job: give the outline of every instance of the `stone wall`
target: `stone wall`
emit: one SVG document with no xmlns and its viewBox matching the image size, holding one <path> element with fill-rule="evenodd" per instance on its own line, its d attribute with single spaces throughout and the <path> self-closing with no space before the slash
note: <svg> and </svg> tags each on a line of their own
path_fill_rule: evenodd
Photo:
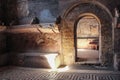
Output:
<svg viewBox="0 0 120 80">
<path fill-rule="evenodd" d="M 114 61 L 114 65 L 115 69 L 120 71 L 120 36 L 119 38 L 120 33 L 120 29 L 116 29 L 115 27 L 115 34 L 114 38 L 115 36 L 114 41 L 114 54 L 115 52 Z"/>
<path fill-rule="evenodd" d="M 90 0 L 83 1 L 85 0 L 66 0 L 68 1 L 60 0 L 0 0 L 4 2 L 2 2 L 3 12 L 5 12 L 5 14 L 3 14 L 3 21 L 5 24 L 6 25 L 24 24 L 31 24 L 33 20 L 37 17 L 37 18 L 39 21 L 39 23 L 44 23 L 55 22 L 56 18 L 57 17 L 63 13 L 64 13 L 65 9 L 66 11 L 68 7 L 69 8 L 72 4 L 82 2 L 86 2 Z M 112 12 L 112 15 L 114 15 L 114 11 L 115 5 L 116 4 L 118 0 L 114 1 L 115 0 L 91 0 L 94 4 L 94 1 L 98 1 L 98 5 L 99 4 L 104 7 L 107 7 L 108 9 L 108 11 Z"/>
<path fill-rule="evenodd" d="M 49 27 L 49 24 L 42 24 L 40 25 L 26 25 L 12 26 L 9 30 L 8 28 L 6 32 L 7 36 L 7 51 L 10 55 L 9 60 L 10 58 L 9 63 L 11 65 L 23 66 L 32 67 L 46 68 L 50 68 L 50 67 L 45 56 L 45 55 L 54 54 L 58 54 L 58 56 L 56 58 L 56 66 L 58 67 L 60 64 L 60 58 L 61 54 L 60 56 L 61 50 L 61 36 L 59 31 L 57 27 L 58 26 Z"/>
<path fill-rule="evenodd" d="M 2 1 L 0 1 L 0 19 L 2 15 Z M 1 18 L 0 20 L 1 22 Z"/>
<path fill-rule="evenodd" d="M 115 42 L 114 40 L 115 46 L 114 44 L 115 52 L 116 53 L 120 53 L 120 47 L 119 49 L 120 43 L 120 36 L 119 38 L 120 33 L 120 29 L 116 29 L 115 27 L 115 37 L 114 35 L 115 39 Z"/>
<path fill-rule="evenodd" d="M 77 2 L 72 2 L 72 1 L 72 0 L 70 2 L 68 1 L 69 4 L 71 2 L 73 3 L 72 4 L 70 8 L 70 5 L 68 10 L 67 8 L 65 13 L 64 10 L 66 8 L 62 9 L 65 14 L 63 16 L 63 22 L 61 27 L 62 39 L 62 47 L 63 53 L 62 51 L 64 58 L 64 63 L 66 64 L 70 64 L 74 63 L 76 54 L 75 53 L 75 46 L 74 39 L 76 34 L 75 30 L 76 25 L 75 25 L 77 21 L 80 17 L 80 15 L 84 14 L 85 13 L 90 13 L 96 16 L 97 16 L 100 21 L 101 25 L 101 43 L 102 41 L 101 46 L 101 54 L 100 58 L 101 60 L 101 64 L 108 66 L 111 66 L 113 63 L 113 49 L 112 32 L 112 18 L 110 14 L 105 10 L 107 9 L 103 9 L 103 6 L 100 6 L 96 4 L 96 6 L 94 3 L 90 2 L 89 1 L 84 3 L 83 1 L 83 4 L 81 0 L 80 4 L 76 3 Z M 64 4 L 65 4 L 63 0 L 62 6 Z"/>
<path fill-rule="evenodd" d="M 29 16 L 33 17 L 37 17 L 39 19 L 40 23 L 47 23 L 54 22 L 55 21 L 57 16 L 58 16 L 58 0 L 28 0 L 29 10 Z"/>
<path fill-rule="evenodd" d="M 3 0 L 3 4 L 2 2 L 3 6 L 3 13 L 5 13 L 1 16 L 4 16 L 2 18 L 5 25 L 9 25 L 18 23 L 17 20 L 17 6 L 16 2 L 17 4 L 17 0 Z"/>
<path fill-rule="evenodd" d="M 65 11 L 72 5 L 76 6 L 73 4 L 78 3 L 82 3 L 80 2 L 84 3 L 85 1 L 85 3 L 91 1 L 89 2 L 94 2 L 92 3 L 96 2 L 102 6 L 106 7 L 106 9 L 107 7 L 109 11 L 113 13 L 111 14 L 114 15 L 114 9 L 117 4 L 119 4 L 119 0 L 114 1 L 116 0 L 70 0 L 66 1 L 62 0 L 59 0 L 59 10 L 60 14 L 64 14 Z"/>
<path fill-rule="evenodd" d="M 0 66 L 6 65 L 7 63 L 8 58 L 7 60 L 7 54 L 5 53 L 6 51 L 6 37 L 4 32 L 6 28 L 4 26 L 0 26 Z"/>
<path fill-rule="evenodd" d="M 60 54 L 63 54 L 63 64 L 65 65 L 69 65 L 74 63 L 75 61 L 75 53 L 74 40 L 74 30 L 73 32 L 74 28 L 73 30 L 73 24 L 70 24 L 72 23 L 65 21 L 67 20 L 63 20 L 62 23 L 63 25 L 61 27 L 61 35 L 62 41 L 61 40 L 62 49 L 62 53 Z"/>
<path fill-rule="evenodd" d="M 12 29 L 8 29 L 7 32 L 7 46 L 8 52 L 25 52 L 29 51 L 28 52 L 32 51 L 35 52 L 33 51 L 40 52 L 58 52 L 59 54 L 60 50 L 60 43 L 61 45 L 60 40 L 61 40 L 60 37 L 60 33 L 58 32 L 53 32 L 55 31 L 51 28 L 52 29 L 46 28 L 42 28 L 38 25 L 29 25 L 26 29 L 25 27 L 27 26 L 18 26 L 20 27 L 16 26 L 17 27 L 13 26 L 16 27 Z"/>
<path fill-rule="evenodd" d="M 7 33 L 6 43 L 4 34 L 0 30 L 0 53 L 3 53 L 4 51 L 12 53 L 34 52 L 45 53 L 56 52 L 61 53 L 63 64 L 71 64 L 75 62 L 76 52 L 75 47 L 76 49 L 75 38 L 75 29 L 76 29 L 75 25 L 81 14 L 88 13 L 95 14 L 93 15 L 97 16 L 100 21 L 101 25 L 101 52 L 101 63 L 108 66 L 112 64 L 113 64 L 113 42 L 115 43 L 114 48 L 116 54 L 120 54 L 119 45 L 120 40 L 119 35 L 119 29 L 115 29 L 115 41 L 112 40 L 112 20 L 114 16 L 114 8 L 117 6 L 114 4 L 119 4 L 119 0 L 115 0 L 117 1 L 115 3 L 114 0 L 0 0 L 0 19 L 2 16 L 2 20 L 6 26 L 7 24 L 8 26 Z M 58 15 L 62 16 L 62 22 L 59 27 L 60 27 L 61 33 L 54 31 L 53 27 L 51 25 L 48 25 L 52 27 L 46 28 L 45 27 L 47 26 L 35 25 L 11 26 L 17 24 L 31 24 L 35 17 L 38 19 L 37 25 L 38 23 L 54 23 Z M 5 47 L 7 41 L 7 50 Z M 1 13 L 3 12 L 4 14 Z"/>
<path fill-rule="evenodd" d="M 13 25 L 20 24 L 22 18 L 26 17 L 27 15 L 28 17 L 28 5 L 27 7 L 28 3 L 27 5 L 27 0 L 2 0 L 2 9 L 3 13 L 2 16 L 2 20 L 5 26 L 6 24 L 8 26 Z"/>
<path fill-rule="evenodd" d="M 5 51 L 6 44 L 6 40 L 4 30 L 5 32 L 5 27 L 4 26 L 0 26 L 0 54 L 3 54 Z"/>
<path fill-rule="evenodd" d="M 1 9 L 1 4 L 2 6 L 2 12 L 5 14 L 2 14 L 2 20 L 4 23 L 6 25 L 11 26 L 9 25 L 27 24 L 31 24 L 33 20 L 37 18 L 38 19 L 40 23 L 48 23 L 53 22 L 51 23 L 55 22 L 56 18 L 58 15 L 58 0 L 49 0 L 51 1 L 47 0 L 1 0 L 0 5 L 0 11 Z M 0 13 L 1 15 L 1 10 Z"/>
</svg>

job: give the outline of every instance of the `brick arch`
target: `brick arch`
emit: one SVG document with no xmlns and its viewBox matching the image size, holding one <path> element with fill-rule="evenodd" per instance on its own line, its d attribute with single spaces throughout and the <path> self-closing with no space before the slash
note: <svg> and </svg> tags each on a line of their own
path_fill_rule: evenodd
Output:
<svg viewBox="0 0 120 80">
<path fill-rule="evenodd" d="M 102 61 L 100 62 L 104 65 L 111 65 L 112 62 L 113 64 L 113 53 L 112 48 L 113 50 L 112 29 L 113 29 L 112 22 L 113 17 L 108 8 L 107 8 L 102 4 L 96 1 L 95 2 L 91 1 L 86 1 L 84 2 L 79 2 L 75 4 L 74 4 L 69 8 L 66 10 L 62 16 L 63 19 L 62 20 L 61 35 L 62 33 L 62 47 L 63 63 L 66 64 L 73 64 L 75 61 L 75 45 L 74 41 L 75 37 L 75 24 L 78 19 L 79 19 L 81 14 L 88 13 L 95 14 L 93 15 L 97 16 L 100 21 L 101 25 L 101 43 L 102 41 L 101 46 L 102 49 L 101 54 L 102 52 L 101 59 Z"/>
<path fill-rule="evenodd" d="M 76 7 L 77 7 L 82 4 L 90 4 L 99 6 L 101 8 L 106 11 L 111 18 L 113 18 L 111 13 L 107 7 L 101 3 L 97 1 L 86 1 L 82 0 L 84 1 L 80 1 L 74 4 L 73 4 L 66 9 L 62 14 L 62 17 L 65 18 L 70 12 L 71 11 Z"/>
</svg>

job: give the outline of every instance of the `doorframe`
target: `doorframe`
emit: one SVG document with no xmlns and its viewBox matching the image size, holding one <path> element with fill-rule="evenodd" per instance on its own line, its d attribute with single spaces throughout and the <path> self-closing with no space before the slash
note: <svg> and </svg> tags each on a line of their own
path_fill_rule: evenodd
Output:
<svg viewBox="0 0 120 80">
<path fill-rule="evenodd" d="M 81 19 L 86 16 L 90 16 L 94 17 L 97 21 L 99 25 L 98 28 L 99 26 L 98 30 L 99 28 L 99 52 L 98 50 L 99 54 L 98 52 L 99 56 L 99 62 L 97 63 L 101 63 L 102 62 L 101 57 L 102 53 L 100 52 L 102 52 L 102 48 L 100 47 L 102 47 L 101 34 L 101 24 L 100 20 L 95 14 L 91 13 L 84 13 L 80 14 L 80 15 L 76 21 L 75 20 L 74 29 L 74 40 L 75 54 L 75 63 L 79 62 L 77 60 L 77 25 L 80 19 Z"/>
</svg>

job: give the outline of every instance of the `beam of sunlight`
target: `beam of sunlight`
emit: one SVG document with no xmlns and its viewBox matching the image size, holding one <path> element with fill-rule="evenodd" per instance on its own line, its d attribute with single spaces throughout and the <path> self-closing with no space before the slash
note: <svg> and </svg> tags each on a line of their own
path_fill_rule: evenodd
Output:
<svg viewBox="0 0 120 80">
<path fill-rule="evenodd" d="M 48 54 L 44 56 L 46 57 L 49 64 L 52 70 L 50 71 L 56 71 L 57 68 L 55 62 L 56 56 L 59 54 Z"/>
</svg>

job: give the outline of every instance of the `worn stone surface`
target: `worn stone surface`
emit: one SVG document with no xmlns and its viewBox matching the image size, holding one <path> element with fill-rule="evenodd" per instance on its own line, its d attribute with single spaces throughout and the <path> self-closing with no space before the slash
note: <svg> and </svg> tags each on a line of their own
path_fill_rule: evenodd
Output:
<svg viewBox="0 0 120 80">
<path fill-rule="evenodd" d="M 94 71 L 90 70 L 69 70 L 65 72 L 66 71 L 62 72 L 52 71 L 51 72 L 48 70 L 37 69 L 25 68 L 10 67 L 8 68 L 1 68 L 0 71 L 0 79 L 3 80 L 118 80 L 120 79 L 120 75 L 119 77 L 120 73 L 119 72 L 109 71 L 93 70 Z"/>
<path fill-rule="evenodd" d="M 6 33 L 7 35 L 7 52 L 12 55 L 10 57 L 9 63 L 13 65 L 28 67 L 33 67 L 46 68 L 50 68 L 50 67 L 47 60 L 45 56 L 42 55 L 44 55 L 57 53 L 58 55 L 55 60 L 57 68 L 61 63 L 60 60 L 61 54 L 60 56 L 61 50 L 61 39 L 60 34 L 57 29 L 58 28 L 49 28 L 41 27 L 37 25 L 26 25 L 26 28 L 24 28 L 25 26 L 25 24 L 23 28 L 23 26 L 13 26 L 13 28 L 9 29 L 8 28 Z M 28 53 L 27 57 L 26 55 L 25 57 L 24 54 L 25 54 Z M 30 54 L 33 53 L 33 55 L 32 57 Z M 24 55 L 22 57 L 21 54 L 23 54 Z M 34 54 L 35 52 L 37 55 Z"/>
<path fill-rule="evenodd" d="M 119 29 L 115 29 L 115 36 L 114 42 L 113 39 L 112 26 L 114 14 L 114 8 L 118 5 L 120 4 L 120 0 L 66 0 L 68 1 L 62 0 L 0 0 L 0 19 L 1 21 L 1 17 L 5 25 L 11 25 L 6 27 L 10 28 L 12 24 L 13 25 L 18 24 L 31 24 L 34 17 L 38 17 L 39 21 L 38 23 L 54 23 L 56 18 L 58 15 L 62 16 L 62 23 L 60 24 L 61 34 L 54 32 L 56 33 L 47 33 L 47 30 L 42 31 L 44 32 L 39 32 L 39 29 L 36 33 L 36 30 L 32 28 L 30 29 L 20 26 L 24 29 L 19 29 L 16 31 L 13 30 L 15 29 L 11 29 L 12 32 L 7 32 L 7 50 L 5 51 L 12 52 L 20 52 L 31 51 L 50 52 L 60 52 L 62 57 L 63 63 L 66 64 L 71 64 L 75 62 L 75 46 L 76 46 L 74 41 L 75 27 L 74 29 L 77 20 L 79 19 L 81 14 L 86 13 L 90 13 L 94 14 L 100 19 L 101 25 L 101 57 L 100 55 L 103 66 L 104 65 L 110 66 L 113 62 L 113 52 L 117 54 L 119 54 L 120 52 L 119 44 L 120 40 L 120 36 L 119 38 L 120 33 Z M 0 30 L 0 53 L 4 52 L 5 40 L 4 35 Z M 114 47 L 113 45 L 113 42 L 115 43 Z M 113 51 L 113 46 L 115 50 Z M 59 46 L 62 45 L 62 48 Z M 53 27 L 50 25 L 49 25 L 49 26 Z"/>
<path fill-rule="evenodd" d="M 7 57 L 8 59 L 7 55 L 8 56 L 5 52 L 6 52 L 6 36 L 4 32 L 6 29 L 6 27 L 4 26 L 0 26 L 0 66 L 6 65 L 8 60 Z"/>
<path fill-rule="evenodd" d="M 114 60 L 115 64 L 115 68 L 118 70 L 120 70 L 120 36 L 119 38 L 120 33 L 120 29 L 115 29 L 115 34 L 114 38 L 115 36 L 114 41 L 114 49 L 115 55 L 116 55 Z"/>
<path fill-rule="evenodd" d="M 62 44 L 62 52 L 64 59 L 63 61 L 65 65 L 66 63 L 67 65 L 71 64 L 75 62 L 75 56 L 74 52 L 75 54 L 74 45 L 74 35 L 72 27 L 72 24 L 70 27 L 69 23 L 68 25 L 64 19 L 63 23 L 63 27 L 62 25 L 61 31 L 62 41 L 61 40 Z"/>
<path fill-rule="evenodd" d="M 63 55 L 64 53 L 65 58 L 64 58 L 66 62 L 64 63 L 69 63 L 69 57 L 68 59 L 69 55 L 70 54 L 71 54 L 70 56 L 74 58 L 70 58 L 73 59 L 74 59 L 73 62 L 75 59 L 75 48 L 76 46 L 74 48 L 75 43 L 74 42 L 74 36 L 75 38 L 74 33 L 75 35 L 74 29 L 77 29 L 75 23 L 80 17 L 78 17 L 82 14 L 87 13 L 95 14 L 93 15 L 97 16 L 100 21 L 101 25 L 101 43 L 102 41 L 101 46 L 101 61 L 102 61 L 101 63 L 105 65 L 111 65 L 111 64 L 113 60 L 113 56 L 112 49 L 113 49 L 112 44 L 112 20 L 110 15 L 108 15 L 108 13 L 100 7 L 96 5 L 93 6 L 90 2 L 90 5 L 89 3 L 87 4 L 82 4 L 74 7 L 67 11 L 69 12 L 67 13 L 62 17 L 66 20 L 64 22 L 64 19 L 62 25 L 63 23 L 63 25 L 61 29 L 63 46 L 62 45 L 63 51 Z M 64 45 L 67 45 L 69 46 L 67 49 L 67 46 L 64 47 Z M 68 40 L 65 44 L 64 41 L 65 41 Z M 69 41 L 73 41 L 71 42 L 69 44 Z M 68 45 L 72 45 L 70 46 Z M 68 32 L 65 32 L 66 31 Z"/>
<path fill-rule="evenodd" d="M 34 30 L 35 28 L 23 28 L 21 29 L 17 29 L 17 32 L 13 30 L 13 31 L 7 33 L 7 37 L 8 43 L 7 41 L 8 46 L 7 47 L 8 51 L 13 52 L 21 52 L 32 51 L 47 52 L 58 52 L 59 54 L 60 50 L 60 46 L 61 42 L 60 35 L 59 33 L 53 33 L 55 32 L 49 33 L 45 32 L 45 33 L 36 29 L 36 31 L 32 32 L 29 32 L 30 29 L 31 31 Z M 44 28 L 43 29 L 44 31 Z M 46 31 L 46 28 L 45 29 Z"/>
<path fill-rule="evenodd" d="M 44 23 L 55 22 L 56 18 L 58 15 L 58 0 L 49 0 L 51 1 L 45 0 L 28 0 L 29 9 L 30 13 L 29 15 L 33 17 L 37 17 L 39 19 L 40 23 Z"/>
<path fill-rule="evenodd" d="M 115 6 L 119 4 L 119 0 L 114 1 L 116 0 L 108 0 L 110 1 L 106 0 L 68 0 L 70 1 L 59 0 L 59 7 L 60 13 L 63 13 L 64 15 L 64 13 L 70 6 L 75 4 L 76 3 L 86 3 L 90 2 L 90 1 L 94 3 L 95 2 L 96 2 L 102 6 L 106 7 L 106 9 L 107 7 L 109 11 L 110 9 L 110 13 L 111 11 L 113 16 L 114 14 L 114 10 Z"/>
<path fill-rule="evenodd" d="M 115 53 L 119 53 L 120 55 L 120 47 L 119 49 L 120 43 L 120 36 L 119 38 L 120 33 L 120 29 L 115 29 L 115 42 L 114 40 L 115 46 L 114 44 Z"/>
<path fill-rule="evenodd" d="M 19 66 L 25 67 L 40 68 L 51 68 L 50 64 L 55 64 L 55 67 L 59 67 L 61 64 L 60 60 L 60 56 L 59 53 L 45 53 L 33 52 L 30 52 L 26 53 L 15 53 L 10 56 L 10 61 L 9 59 L 10 65 Z M 56 54 L 57 55 L 54 60 L 55 60 L 55 63 L 49 63 L 47 57 L 46 56 L 51 54 Z M 52 59 L 52 56 L 51 57 Z"/>
<path fill-rule="evenodd" d="M 0 0 L 0 18 L 2 18 L 2 1 Z M 0 25 L 2 20 L 3 19 L 0 19 Z"/>
<path fill-rule="evenodd" d="M 64 15 L 64 13 L 71 5 L 75 3 L 86 2 L 90 2 L 90 1 L 94 3 L 96 1 L 97 1 L 97 5 L 98 4 L 108 11 L 110 11 L 113 16 L 114 14 L 114 10 L 115 6 L 120 5 L 119 0 L 114 1 L 114 0 L 87 0 L 86 1 L 82 0 L 71 0 L 67 1 L 61 0 L 49 0 L 51 1 L 45 0 L 0 0 L 2 1 L 1 6 L 2 4 L 2 10 L 3 14 L 2 15 L 3 21 L 5 24 L 6 25 L 23 24 L 22 20 L 26 19 L 26 17 L 32 17 L 34 19 L 36 16 L 42 24 L 43 21 L 44 23 L 47 22 L 53 22 L 55 21 L 57 16 L 62 15 L 62 12 Z M 107 8 L 104 8 L 105 7 Z"/>
<path fill-rule="evenodd" d="M 3 17 L 3 21 L 5 25 L 10 25 L 17 24 L 18 23 L 17 18 L 18 20 L 17 15 L 17 0 L 3 0 L 3 11 L 4 13 L 2 19 Z"/>
<path fill-rule="evenodd" d="M 3 54 L 5 52 L 6 44 L 6 37 L 4 33 L 5 29 L 5 27 L 4 26 L 0 26 L 0 54 Z"/>
<path fill-rule="evenodd" d="M 27 16 L 28 16 L 29 12 L 28 7 L 28 0 L 17 0 L 17 8 L 18 14 L 17 14 L 19 18 L 23 18 Z"/>
</svg>

